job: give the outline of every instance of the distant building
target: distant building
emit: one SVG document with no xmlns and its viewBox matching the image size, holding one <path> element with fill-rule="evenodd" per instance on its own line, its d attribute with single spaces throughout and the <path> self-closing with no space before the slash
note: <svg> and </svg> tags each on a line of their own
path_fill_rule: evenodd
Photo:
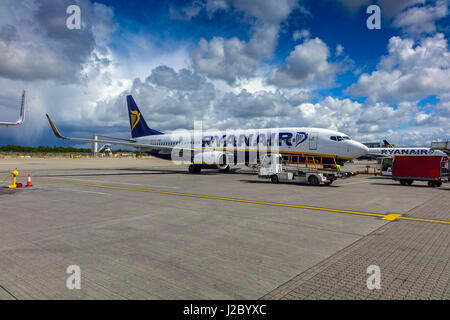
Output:
<svg viewBox="0 0 450 320">
<path fill-rule="evenodd" d="M 362 143 L 369 148 L 391 148 L 396 146 L 394 145 L 389 143 L 387 140 L 383 140 L 382 142 L 370 142 Z"/>
<path fill-rule="evenodd" d="M 367 143 L 362 143 L 369 148 L 379 148 L 383 147 L 383 143 L 377 142 L 365 142 Z"/>
</svg>

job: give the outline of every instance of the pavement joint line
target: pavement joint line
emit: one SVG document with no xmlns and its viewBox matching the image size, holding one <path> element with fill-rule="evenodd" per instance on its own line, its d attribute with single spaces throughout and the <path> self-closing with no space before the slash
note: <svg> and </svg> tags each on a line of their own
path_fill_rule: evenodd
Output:
<svg viewBox="0 0 450 320">
<path fill-rule="evenodd" d="M 13 294 L 2 285 L 0 285 L 0 289 L 1 289 L 8 294 L 15 300 L 18 300 L 16 296 L 13 295 L 15 294 Z"/>
<path fill-rule="evenodd" d="M 68 181 L 59 181 L 38 179 L 34 179 L 34 181 L 41 182 L 68 184 L 109 189 L 145 192 L 163 194 L 170 195 L 190 197 L 221 200 L 256 204 L 276 206 L 285 207 L 306 209 L 320 211 L 342 213 L 378 217 L 382 218 L 392 216 L 392 215 L 401 216 L 400 214 L 386 214 L 346 210 L 327 208 L 311 206 L 280 203 L 262 201 L 250 200 L 234 198 L 225 197 L 183 193 L 166 191 L 159 190 L 143 189 L 114 186 L 90 184 Z"/>
</svg>

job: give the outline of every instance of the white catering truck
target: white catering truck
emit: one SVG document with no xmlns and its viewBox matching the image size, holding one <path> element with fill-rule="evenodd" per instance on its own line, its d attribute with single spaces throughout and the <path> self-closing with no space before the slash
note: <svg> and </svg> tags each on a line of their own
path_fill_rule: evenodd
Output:
<svg viewBox="0 0 450 320">
<path fill-rule="evenodd" d="M 301 182 L 316 186 L 321 184 L 330 185 L 341 175 L 337 170 L 329 170 L 306 167 L 305 168 L 301 168 L 293 166 L 287 166 L 283 165 L 283 159 L 281 155 L 275 153 L 265 155 L 259 168 L 258 178 L 269 179 L 274 183 L 277 183 L 282 181 L 293 182 Z"/>
</svg>

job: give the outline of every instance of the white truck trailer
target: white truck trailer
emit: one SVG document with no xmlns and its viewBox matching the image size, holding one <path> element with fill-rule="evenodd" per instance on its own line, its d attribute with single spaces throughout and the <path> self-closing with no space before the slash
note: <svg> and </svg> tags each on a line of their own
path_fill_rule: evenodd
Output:
<svg viewBox="0 0 450 320">
<path fill-rule="evenodd" d="M 258 177 L 264 179 L 270 179 L 274 184 L 282 181 L 289 182 L 296 182 L 307 183 L 316 186 L 321 184 L 330 185 L 341 175 L 338 171 L 310 168 L 309 167 L 301 168 L 293 166 L 287 166 L 283 165 L 283 157 L 279 154 L 268 154 L 264 156 L 259 169 Z"/>
</svg>

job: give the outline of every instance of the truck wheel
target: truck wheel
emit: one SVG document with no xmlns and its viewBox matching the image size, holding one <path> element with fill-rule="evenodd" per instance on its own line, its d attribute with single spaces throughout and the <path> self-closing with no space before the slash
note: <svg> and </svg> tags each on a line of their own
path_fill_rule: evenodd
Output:
<svg viewBox="0 0 450 320">
<path fill-rule="evenodd" d="M 323 183 L 327 186 L 328 186 L 332 184 L 333 182 L 334 181 L 329 181 L 331 182 Z"/>
<path fill-rule="evenodd" d="M 428 186 L 431 187 L 435 187 L 435 185 L 434 181 L 428 181 Z"/>
<path fill-rule="evenodd" d="M 401 186 L 402 185 L 406 185 L 406 181 L 402 179 L 400 181 Z"/>
<path fill-rule="evenodd" d="M 408 180 L 407 183 L 407 185 L 412 185 L 414 181 L 415 180 Z"/>
<path fill-rule="evenodd" d="M 271 178 L 271 182 L 275 184 L 279 183 L 279 180 L 277 175 L 272 175 Z"/>
<path fill-rule="evenodd" d="M 313 175 L 309 177 L 308 180 L 309 184 L 313 186 L 315 186 L 319 185 L 319 181 L 317 177 Z"/>
<path fill-rule="evenodd" d="M 436 183 L 436 186 L 439 187 L 442 185 L 442 181 L 440 181 Z"/>
</svg>

